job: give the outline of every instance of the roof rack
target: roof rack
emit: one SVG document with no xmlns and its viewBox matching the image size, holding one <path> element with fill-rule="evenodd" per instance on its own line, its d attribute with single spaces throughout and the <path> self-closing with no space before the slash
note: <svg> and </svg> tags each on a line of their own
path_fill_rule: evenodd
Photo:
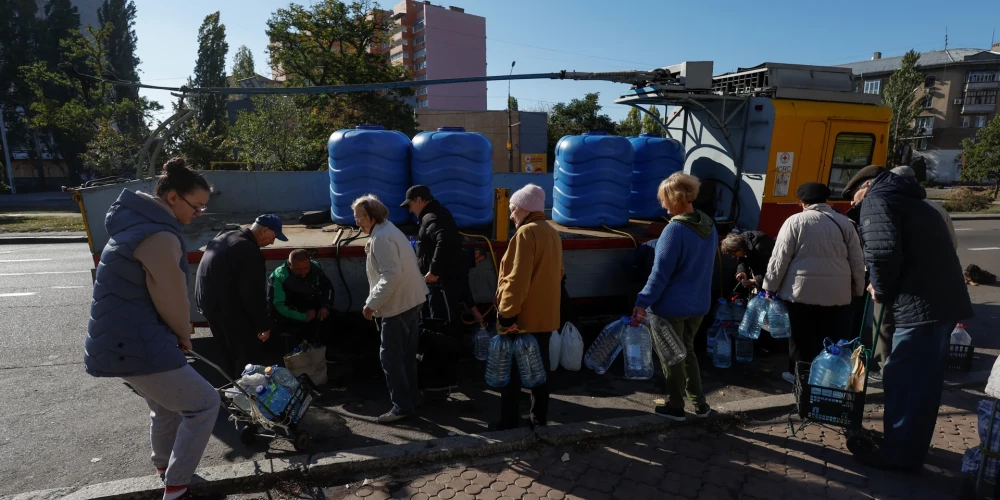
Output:
<svg viewBox="0 0 1000 500">
<path fill-rule="evenodd" d="M 723 95 L 761 96 L 779 98 L 828 101 L 867 104 L 878 104 L 881 100 L 880 96 L 855 92 L 850 68 L 838 67 L 788 64 L 767 62 L 751 68 L 740 68 L 735 72 L 727 73 L 713 78 L 713 91 Z"/>
</svg>

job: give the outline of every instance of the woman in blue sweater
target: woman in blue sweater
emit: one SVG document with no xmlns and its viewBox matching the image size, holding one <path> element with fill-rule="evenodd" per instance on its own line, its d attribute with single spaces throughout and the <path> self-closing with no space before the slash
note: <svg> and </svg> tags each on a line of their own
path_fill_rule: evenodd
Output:
<svg viewBox="0 0 1000 500">
<path fill-rule="evenodd" d="M 647 308 L 654 314 L 667 320 L 687 349 L 688 355 L 684 361 L 673 366 L 662 366 L 667 382 L 669 397 L 666 405 L 659 405 L 654 409 L 657 414 L 676 421 L 685 421 L 684 391 L 693 404 L 696 416 L 704 418 L 712 412 L 704 397 L 697 358 L 694 354 L 694 338 L 711 305 L 711 283 L 718 242 L 718 236 L 711 217 L 693 207 L 693 203 L 699 193 L 700 181 L 694 176 L 678 172 L 661 182 L 658 192 L 659 202 L 673 216 L 657 241 L 652 271 L 645 286 L 638 296 L 633 314 L 633 321 L 641 320 L 647 315 Z"/>
</svg>

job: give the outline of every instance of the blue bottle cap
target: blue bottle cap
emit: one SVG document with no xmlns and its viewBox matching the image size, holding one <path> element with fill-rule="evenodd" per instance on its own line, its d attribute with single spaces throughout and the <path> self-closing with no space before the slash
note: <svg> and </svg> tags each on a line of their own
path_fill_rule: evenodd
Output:
<svg viewBox="0 0 1000 500">
<path fill-rule="evenodd" d="M 260 385 L 256 387 L 255 392 L 258 395 L 262 394 L 266 389 L 265 386 L 261 385 Z"/>
</svg>

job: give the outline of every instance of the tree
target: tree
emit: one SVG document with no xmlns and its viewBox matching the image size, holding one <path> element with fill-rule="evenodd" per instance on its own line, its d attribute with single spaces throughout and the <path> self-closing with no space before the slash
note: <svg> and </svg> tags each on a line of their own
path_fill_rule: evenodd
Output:
<svg viewBox="0 0 1000 500">
<path fill-rule="evenodd" d="M 72 30 L 79 30 L 80 18 L 77 7 L 72 5 L 71 0 L 49 0 L 45 3 L 43 11 L 45 16 L 42 24 L 43 28 L 39 31 L 39 58 L 48 63 L 49 69 L 55 69 L 58 64 L 69 60 L 65 48 L 61 45 L 61 41 L 72 36 Z"/>
<path fill-rule="evenodd" d="M 638 108 L 633 107 L 629 111 L 625 119 L 618 123 L 616 129 L 616 134 L 626 137 L 632 137 L 637 136 L 642 133 L 642 118 Z"/>
<path fill-rule="evenodd" d="M 248 78 L 254 78 L 256 75 L 254 60 L 252 53 L 247 46 L 241 45 L 234 55 L 231 72 L 234 82 Z"/>
<path fill-rule="evenodd" d="M 29 132 L 25 118 L 21 111 L 29 108 L 33 94 L 30 86 L 20 68 L 35 63 L 38 55 L 36 50 L 37 42 L 36 36 L 40 33 L 37 18 L 37 5 L 35 0 L 6 0 L 0 3 L 0 90 L 0 104 L 3 108 L 3 115 L 8 138 L 8 146 L 13 150 L 30 149 Z M 1 175 L 7 176 L 5 168 Z"/>
<path fill-rule="evenodd" d="M 883 102 L 892 109 L 892 118 L 890 124 L 887 165 L 896 165 L 900 162 L 902 146 L 909 143 L 915 132 L 914 123 L 923 108 L 919 100 L 915 98 L 916 89 L 924 82 L 924 75 L 916 69 L 916 65 L 920 55 L 911 49 L 903 56 L 900 68 L 891 75 L 883 93 Z M 922 93 L 916 96 L 924 97 Z"/>
<path fill-rule="evenodd" d="M 649 106 L 649 113 L 653 116 L 645 115 L 643 118 L 642 133 L 657 133 L 662 134 L 663 132 L 657 121 L 661 116 L 657 106 Z M 653 117 L 656 117 L 655 121 Z"/>
<path fill-rule="evenodd" d="M 225 39 L 225 25 L 220 23 L 220 15 L 218 11 L 206 16 L 199 30 L 198 38 L 199 42 L 198 56 L 194 71 L 194 77 L 189 83 L 196 87 L 226 87 L 225 63 L 228 50 L 228 44 Z M 193 106 L 203 130 L 211 129 L 213 133 L 223 134 L 228 122 L 226 111 L 226 100 L 224 96 L 211 95 L 193 97 Z"/>
<path fill-rule="evenodd" d="M 104 42 L 104 52 L 107 59 L 107 75 L 119 80 L 134 82 L 139 81 L 139 66 L 141 61 L 136 54 L 137 46 L 137 35 L 135 31 L 136 6 L 133 0 L 104 0 L 98 11 L 98 19 L 102 28 L 108 28 L 108 35 Z M 140 140 L 148 131 L 140 111 L 136 109 L 129 114 L 115 117 L 118 130 L 135 140 Z M 139 101 L 138 87 L 118 86 L 113 89 L 113 97 L 118 104 L 124 100 Z M 129 107 L 122 107 L 117 110 L 124 112 Z"/>
<path fill-rule="evenodd" d="M 609 133 L 614 133 L 616 128 L 614 121 L 606 114 L 600 114 L 602 107 L 598 102 L 599 93 L 588 93 L 581 99 L 572 99 L 569 104 L 559 103 L 554 105 L 549 116 L 548 145 L 548 156 L 550 163 L 554 160 L 555 146 L 560 138 L 567 135 L 576 135 L 591 131 L 605 131 Z"/>
<path fill-rule="evenodd" d="M 300 129 L 304 120 L 301 112 L 290 97 L 256 96 L 251 99 L 255 107 L 252 113 L 240 112 L 231 132 L 241 160 L 255 164 L 263 170 L 301 170 L 307 166 L 310 160 L 309 143 L 310 138 Z"/>
<path fill-rule="evenodd" d="M 509 96 L 507 106 L 510 111 L 519 111 L 517 98 L 512 96 Z"/>
<path fill-rule="evenodd" d="M 293 4 L 274 12 L 268 22 L 270 64 L 291 86 L 361 84 L 410 80 L 412 74 L 403 67 L 391 64 L 386 54 L 369 53 L 368 48 L 390 41 L 392 20 L 372 3 L 358 0 L 348 3 L 337 0 L 319 0 L 309 7 Z M 296 97 L 295 103 L 304 112 L 305 120 L 301 125 L 302 133 L 307 134 L 312 154 L 309 164 L 316 167 L 325 164 L 326 143 L 331 131 L 367 123 L 376 123 L 412 136 L 417 132 L 412 108 L 403 99 L 414 95 L 412 88 L 352 93 L 308 95 Z"/>
<path fill-rule="evenodd" d="M 996 115 L 984 128 L 978 130 L 974 139 L 965 139 L 962 143 L 962 152 L 963 162 L 961 172 L 961 179 L 966 182 L 993 183 L 993 196 L 995 200 L 1000 192 L 1000 115 Z"/>
</svg>

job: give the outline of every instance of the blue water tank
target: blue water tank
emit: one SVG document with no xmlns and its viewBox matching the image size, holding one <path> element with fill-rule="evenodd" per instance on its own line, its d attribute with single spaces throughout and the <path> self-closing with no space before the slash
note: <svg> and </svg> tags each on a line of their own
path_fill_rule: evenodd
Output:
<svg viewBox="0 0 1000 500">
<path fill-rule="evenodd" d="M 580 135 L 561 137 L 555 148 L 553 203 L 552 217 L 557 223 L 572 227 L 621 227 L 627 225 L 629 218 L 629 195 L 634 152 L 631 142 L 625 137 L 609 135 L 601 130 Z"/>
<path fill-rule="evenodd" d="M 657 196 L 658 187 L 661 182 L 672 174 L 683 170 L 685 159 L 684 148 L 679 141 L 662 137 L 660 133 L 647 133 L 629 139 L 634 149 L 633 169 L 631 176 L 631 190 L 629 202 L 629 213 L 631 218 L 640 219 L 657 219 L 668 216 L 666 209 L 662 208 Z"/>
<path fill-rule="evenodd" d="M 489 225 L 493 220 L 492 171 L 492 144 L 484 134 L 467 132 L 461 127 L 443 127 L 435 131 L 426 131 L 418 134 L 412 139 L 410 169 L 413 185 L 423 184 L 429 187 L 433 196 L 452 213 L 458 227 L 464 228 Z"/>
<path fill-rule="evenodd" d="M 328 143 L 331 211 L 331 218 L 336 224 L 355 225 L 351 203 L 364 194 L 375 194 L 389 209 L 389 220 L 394 223 L 406 222 L 409 215 L 406 208 L 399 207 L 410 184 L 409 161 L 409 138 L 399 131 L 389 131 L 378 125 L 361 125 L 354 129 L 339 130 L 331 135 Z"/>
</svg>

